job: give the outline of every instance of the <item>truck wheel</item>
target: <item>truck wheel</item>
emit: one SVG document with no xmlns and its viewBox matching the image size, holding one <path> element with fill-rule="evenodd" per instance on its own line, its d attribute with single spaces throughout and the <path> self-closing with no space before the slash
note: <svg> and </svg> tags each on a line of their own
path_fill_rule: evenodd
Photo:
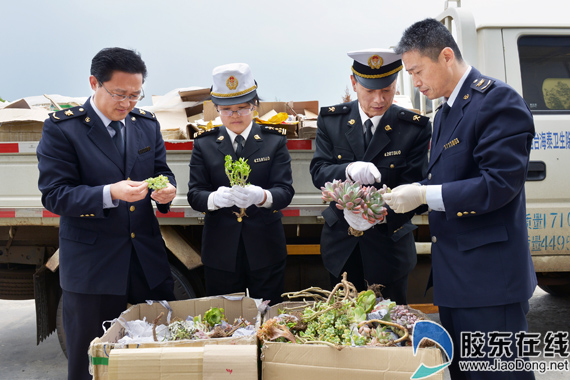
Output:
<svg viewBox="0 0 570 380">
<path fill-rule="evenodd" d="M 65 332 L 63 326 L 63 307 L 62 296 L 60 296 L 56 315 L 56 326 L 57 334 L 60 345 L 63 352 L 67 359 L 66 345 L 66 341 Z"/>
<path fill-rule="evenodd" d="M 182 300 L 189 299 L 197 297 L 196 292 L 194 288 L 186 276 L 174 265 L 170 264 L 171 273 L 173 278 L 174 284 L 174 294 L 176 300 Z"/>
<path fill-rule="evenodd" d="M 546 292 L 554 296 L 559 296 L 563 297 L 566 296 L 570 296 L 570 284 L 565 284 L 561 285 L 539 285 L 540 288 Z"/>
</svg>

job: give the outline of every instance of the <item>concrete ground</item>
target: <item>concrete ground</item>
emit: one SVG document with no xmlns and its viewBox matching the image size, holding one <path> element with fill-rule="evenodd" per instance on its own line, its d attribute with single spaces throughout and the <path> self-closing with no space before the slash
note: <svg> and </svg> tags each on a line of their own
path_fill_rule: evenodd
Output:
<svg viewBox="0 0 570 380">
<path fill-rule="evenodd" d="M 35 313 L 34 301 L 14 301 L 0 300 L 0 380 L 17 380 L 21 379 L 32 380 L 36 379 L 49 380 L 59 380 L 67 378 L 67 361 L 60 348 L 58 339 L 55 333 L 36 346 Z M 528 316 L 530 331 L 543 334 L 547 331 L 570 331 L 569 317 L 570 313 L 570 298 L 554 297 L 537 288 L 531 300 L 531 306 Z M 564 371 L 554 371 L 542 374 L 536 373 L 536 380 L 554 380 L 570 378 L 570 372 Z M 439 316 L 432 313 L 431 318 L 437 321 Z M 569 358 L 556 358 L 551 360 L 569 360 Z M 443 379 L 449 379 L 449 374 L 445 373 Z M 532 359 L 540 361 L 545 358 Z"/>
</svg>

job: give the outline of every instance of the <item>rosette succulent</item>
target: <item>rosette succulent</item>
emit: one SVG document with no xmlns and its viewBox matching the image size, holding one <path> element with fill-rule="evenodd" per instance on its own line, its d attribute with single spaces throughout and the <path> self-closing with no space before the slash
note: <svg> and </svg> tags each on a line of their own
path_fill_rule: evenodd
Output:
<svg viewBox="0 0 570 380">
<path fill-rule="evenodd" d="M 336 207 L 341 210 L 348 209 L 346 210 L 360 211 L 360 207 L 362 200 L 362 189 L 359 183 L 348 180 L 344 181 L 335 180 L 332 182 L 327 182 L 324 187 L 321 187 L 322 193 L 322 199 L 327 202 L 336 202 Z"/>
<path fill-rule="evenodd" d="M 386 185 L 385 185 L 379 190 L 372 186 L 366 187 L 362 187 L 362 199 L 360 208 L 363 218 L 368 220 L 370 223 L 374 223 L 377 221 L 381 221 L 387 213 L 387 209 L 384 207 L 384 203 L 382 195 L 388 191 Z"/>
</svg>

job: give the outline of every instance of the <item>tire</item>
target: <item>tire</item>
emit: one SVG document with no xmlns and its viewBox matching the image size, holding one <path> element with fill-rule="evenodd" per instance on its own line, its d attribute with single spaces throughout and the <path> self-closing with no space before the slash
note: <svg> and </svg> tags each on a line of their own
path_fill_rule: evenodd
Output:
<svg viewBox="0 0 570 380">
<path fill-rule="evenodd" d="M 66 357 L 67 359 L 66 344 L 66 339 L 65 332 L 63 326 L 63 307 L 62 296 L 60 296 L 56 315 L 56 326 L 57 334 L 61 349 Z"/>
<path fill-rule="evenodd" d="M 197 293 L 188 278 L 174 265 L 170 264 L 171 273 L 173 278 L 174 284 L 174 294 L 176 300 L 182 300 L 195 298 L 197 297 Z"/>
<path fill-rule="evenodd" d="M 546 292 L 554 296 L 566 297 L 570 296 L 570 284 L 565 284 L 561 285 L 539 285 L 540 288 Z"/>
</svg>

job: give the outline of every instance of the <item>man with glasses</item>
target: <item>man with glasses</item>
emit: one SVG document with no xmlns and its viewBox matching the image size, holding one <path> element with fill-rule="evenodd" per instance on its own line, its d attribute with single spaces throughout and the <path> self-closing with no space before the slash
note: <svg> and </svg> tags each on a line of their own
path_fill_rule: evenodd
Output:
<svg viewBox="0 0 570 380">
<path fill-rule="evenodd" d="M 59 236 L 60 272 L 63 306 L 63 322 L 66 338 L 69 379 L 90 379 L 87 353 L 91 340 L 103 334 L 102 322 L 117 318 L 129 303 L 134 304 L 148 300 L 174 300 L 173 283 L 164 245 L 153 207 L 153 202 L 161 213 L 167 213 L 176 192 L 174 175 L 166 164 L 166 153 L 158 122 L 153 114 L 134 107 L 144 97 L 142 87 L 146 74 L 146 66 L 138 53 L 120 48 L 108 48 L 100 51 L 92 60 L 90 82 L 94 94 L 81 106 L 53 113 L 44 123 L 42 138 L 37 149 L 40 188 L 44 208 L 60 216 Z M 167 188 L 150 192 L 144 179 L 159 175 L 167 176 L 170 182 Z"/>
</svg>

